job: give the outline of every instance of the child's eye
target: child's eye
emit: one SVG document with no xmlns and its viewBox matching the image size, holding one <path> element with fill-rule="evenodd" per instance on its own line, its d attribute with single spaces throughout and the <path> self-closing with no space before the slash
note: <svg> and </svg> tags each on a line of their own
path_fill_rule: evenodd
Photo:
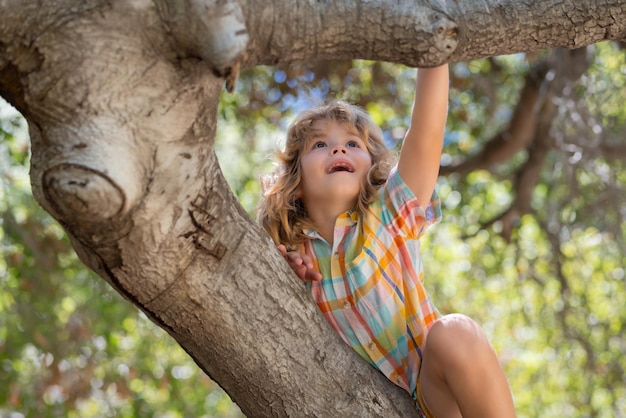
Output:
<svg viewBox="0 0 626 418">
<path fill-rule="evenodd" d="M 312 148 L 322 148 L 326 146 L 326 143 L 322 141 L 318 141 L 314 143 Z"/>
<path fill-rule="evenodd" d="M 353 140 L 352 140 L 347 143 L 347 147 L 349 147 L 358 148 L 359 146 L 358 142 Z"/>
</svg>

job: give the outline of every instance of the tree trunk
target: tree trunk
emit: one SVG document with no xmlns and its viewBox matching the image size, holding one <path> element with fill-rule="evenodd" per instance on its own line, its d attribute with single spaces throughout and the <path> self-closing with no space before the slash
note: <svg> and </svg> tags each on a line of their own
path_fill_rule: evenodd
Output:
<svg viewBox="0 0 626 418">
<path fill-rule="evenodd" d="M 0 0 L 0 93 L 28 119 L 32 146 L 31 179 L 35 199 L 64 226 L 80 258 L 179 342 L 205 372 L 218 382 L 248 416 L 410 416 L 413 407 L 411 399 L 358 357 L 329 327 L 301 285 L 266 236 L 240 207 L 224 180 L 213 150 L 217 108 L 222 85 L 232 89 L 241 67 L 340 58 L 366 58 L 422 66 L 557 46 L 578 47 L 609 39 L 626 39 L 626 0 L 600 1 L 534 1 L 530 2 L 482 1 L 294 1 L 142 0 L 60 0 L 56 1 Z"/>
</svg>

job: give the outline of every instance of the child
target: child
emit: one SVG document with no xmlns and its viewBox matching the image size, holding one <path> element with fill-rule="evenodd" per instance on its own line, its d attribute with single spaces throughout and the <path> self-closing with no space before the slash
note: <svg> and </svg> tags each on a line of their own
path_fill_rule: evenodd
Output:
<svg viewBox="0 0 626 418">
<path fill-rule="evenodd" d="M 410 126 L 403 142 L 397 166 L 392 168 L 391 155 L 383 143 L 382 132 L 361 109 L 343 102 L 337 102 L 301 113 L 289 127 L 285 151 L 278 154 L 280 165 L 276 172 L 264 179 L 265 197 L 260 207 L 259 220 L 293 270 L 306 284 L 317 304 L 331 325 L 352 348 L 393 382 L 408 391 L 416 401 L 420 417 L 511 417 L 515 415 L 508 384 L 494 352 L 480 327 L 468 317 L 461 315 L 442 316 L 434 306 L 423 285 L 423 269 L 419 252 L 419 239 L 429 225 L 441 218 L 440 204 L 434 188 L 437 179 L 447 111 L 448 85 L 448 65 L 435 68 L 419 70 Z"/>
</svg>

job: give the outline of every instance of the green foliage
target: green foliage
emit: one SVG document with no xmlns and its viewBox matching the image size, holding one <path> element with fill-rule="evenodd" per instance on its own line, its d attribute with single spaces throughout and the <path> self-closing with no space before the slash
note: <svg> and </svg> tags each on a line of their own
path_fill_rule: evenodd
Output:
<svg viewBox="0 0 626 418">
<path fill-rule="evenodd" d="M 578 84 L 558 98 L 560 113 L 553 125 L 558 146 L 550 154 L 532 200 L 533 214 L 522 217 L 510 243 L 498 236 L 499 222 L 487 231 L 478 226 L 500 214 L 514 197 L 509 174 L 519 163 L 512 161 L 490 172 L 476 171 L 461 179 L 454 175 L 441 179 L 440 189 L 446 221 L 434 229 L 424 243 L 428 283 L 435 293 L 434 298 L 445 312 L 458 311 L 468 314 L 482 323 L 499 353 L 512 387 L 519 416 L 618 417 L 626 414 L 626 384 L 624 380 L 626 340 L 624 329 L 626 318 L 624 206 L 624 162 L 601 153 L 593 144 L 624 140 L 624 101 L 626 74 L 625 54 L 612 44 L 601 44 L 594 49 L 594 61 L 589 71 Z M 450 158 L 464 154 L 481 145 L 493 133 L 490 127 L 480 128 L 481 112 L 467 113 L 463 122 L 452 119 L 451 125 L 476 131 L 466 137 L 474 145 L 445 148 Z M 513 68 L 506 70 L 507 78 L 521 77 L 525 72 Z M 500 62 L 500 70 L 516 61 L 507 57 L 493 59 Z M 620 132 L 619 140 L 611 136 Z M 520 86 L 520 79 L 511 83 Z M 461 112 L 461 107 L 450 112 Z"/>
</svg>

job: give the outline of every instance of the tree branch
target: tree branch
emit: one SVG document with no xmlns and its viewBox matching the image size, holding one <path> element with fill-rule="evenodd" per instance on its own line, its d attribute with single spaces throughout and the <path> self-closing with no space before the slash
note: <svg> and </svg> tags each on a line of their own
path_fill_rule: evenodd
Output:
<svg viewBox="0 0 626 418">
<path fill-rule="evenodd" d="M 489 227 L 499 220 L 502 224 L 502 236 L 509 242 L 513 230 L 521 216 L 531 212 L 532 193 L 539 180 L 544 161 L 549 151 L 554 146 L 554 140 L 550 132 L 557 110 L 554 101 L 554 96 L 563 94 L 565 87 L 573 84 L 588 68 L 590 60 L 585 48 L 575 50 L 556 50 L 547 58 L 535 66 L 529 73 L 525 87 L 514 113 L 508 131 L 499 134 L 487 144 L 479 154 L 456 166 L 442 168 L 443 175 L 453 172 L 466 173 L 475 169 L 491 167 L 494 162 L 505 162 L 515 153 L 525 148 L 529 149 L 527 161 L 517 171 L 513 189 L 516 197 L 511 205 L 499 215 L 483 223 L 480 229 Z M 548 79 L 546 69 L 555 67 L 556 61 L 556 68 Z M 543 75 L 546 80 L 542 83 L 537 83 L 538 75 Z M 512 137 L 511 141 L 504 141 L 505 137 Z M 534 111 L 537 105 L 542 106 Z M 532 122 L 531 126 L 525 125 Z"/>
<path fill-rule="evenodd" d="M 466 159 L 458 164 L 440 167 L 440 175 L 446 175 L 453 173 L 466 174 L 474 170 L 483 169 L 491 170 L 495 166 L 508 161 L 513 155 L 527 147 L 534 139 L 540 112 L 547 97 L 546 82 L 545 78 L 550 68 L 549 58 L 545 58 L 533 66 L 526 76 L 526 80 L 519 99 L 507 128 L 488 141 L 479 153 Z"/>
<path fill-rule="evenodd" d="M 464 61 L 491 56 L 539 50 L 554 47 L 577 48 L 604 40 L 626 40 L 626 3 L 622 0 L 585 1 L 537 0 L 530 2 L 503 2 L 498 0 L 466 1 L 447 0 L 441 1 L 430 0 L 417 3 L 412 0 L 387 0 L 379 2 L 343 0 L 330 2 L 300 2 L 297 7 L 285 7 L 275 2 L 249 2 L 242 7 L 249 33 L 256 33 L 250 44 L 246 66 L 337 59 L 352 59 L 357 58 L 396 62 L 416 67 L 431 66 L 450 61 Z"/>
</svg>

